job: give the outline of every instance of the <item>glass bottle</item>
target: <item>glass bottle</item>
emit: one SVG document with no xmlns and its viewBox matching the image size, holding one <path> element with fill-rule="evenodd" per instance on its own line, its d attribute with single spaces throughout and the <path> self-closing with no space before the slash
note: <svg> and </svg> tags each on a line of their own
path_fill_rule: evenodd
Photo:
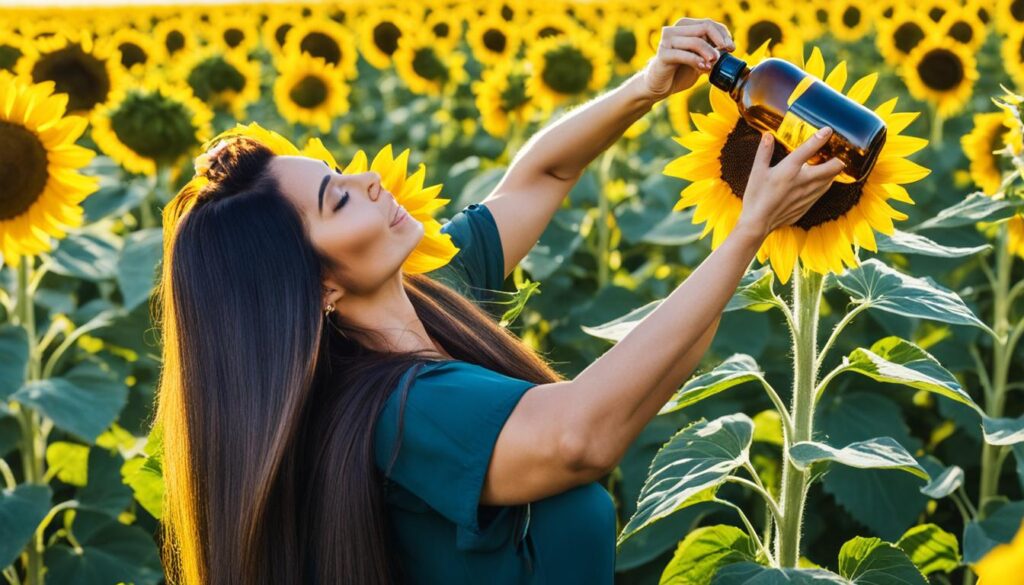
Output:
<svg viewBox="0 0 1024 585">
<path fill-rule="evenodd" d="M 828 141 L 808 162 L 812 165 L 836 156 L 846 163 L 846 167 L 836 178 L 836 182 L 853 183 L 864 179 L 872 169 L 885 142 L 886 128 L 884 121 L 871 110 L 840 93 L 816 77 L 783 59 L 767 58 L 751 68 L 743 60 L 723 51 L 709 74 L 710 82 L 730 95 L 736 103 L 743 119 L 754 128 L 772 133 L 776 139 L 791 151 L 823 126 L 829 126 L 834 130 Z"/>
</svg>

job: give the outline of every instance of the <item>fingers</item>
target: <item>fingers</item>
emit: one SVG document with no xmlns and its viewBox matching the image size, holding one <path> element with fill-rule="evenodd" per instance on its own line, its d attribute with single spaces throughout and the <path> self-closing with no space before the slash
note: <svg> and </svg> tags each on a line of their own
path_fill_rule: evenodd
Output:
<svg viewBox="0 0 1024 585">
<path fill-rule="evenodd" d="M 699 36 L 667 35 L 663 34 L 662 44 L 668 48 L 673 49 L 680 49 L 690 51 L 700 56 L 707 64 L 707 69 L 719 58 L 719 52 L 705 40 Z"/>
<path fill-rule="evenodd" d="M 820 148 L 826 144 L 832 133 L 832 128 L 825 126 L 801 144 L 788 155 L 785 160 L 787 164 L 791 165 L 798 170 L 803 163 L 807 162 Z"/>
<path fill-rule="evenodd" d="M 764 175 L 768 170 L 773 150 L 774 140 L 771 132 L 764 132 L 758 146 L 755 156 L 752 168 L 748 181 L 755 181 L 755 185 L 763 179 Z"/>
<path fill-rule="evenodd" d="M 699 55 L 693 52 L 679 49 L 663 48 L 660 53 L 664 61 L 668 63 L 677 63 L 687 65 L 699 71 L 707 71 L 710 67 L 704 59 Z"/>
<path fill-rule="evenodd" d="M 834 157 L 823 163 L 812 165 L 808 164 L 804 170 L 805 175 L 809 181 L 830 180 L 836 177 L 846 166 L 844 162 L 838 158 Z"/>
<path fill-rule="evenodd" d="M 731 36 L 725 26 L 718 22 L 710 19 L 703 19 L 681 18 L 676 21 L 675 26 L 663 27 L 663 35 L 670 31 L 665 30 L 670 28 L 673 33 L 677 32 L 684 35 L 693 36 L 704 36 L 719 49 L 731 51 L 735 49 L 735 45 Z"/>
</svg>

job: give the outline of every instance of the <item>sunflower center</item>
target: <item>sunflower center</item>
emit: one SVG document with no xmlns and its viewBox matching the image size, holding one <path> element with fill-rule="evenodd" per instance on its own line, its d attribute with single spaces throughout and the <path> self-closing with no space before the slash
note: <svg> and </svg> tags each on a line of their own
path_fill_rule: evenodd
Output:
<svg viewBox="0 0 1024 585">
<path fill-rule="evenodd" d="M 528 97 L 526 93 L 526 82 L 528 75 L 524 74 L 511 74 L 508 79 L 508 84 L 505 89 L 501 92 L 501 107 L 503 111 L 508 112 L 514 111 L 528 101 Z"/>
<path fill-rule="evenodd" d="M 761 20 L 752 25 L 748 30 L 747 36 L 748 40 L 748 47 L 754 48 L 759 47 L 767 40 L 770 40 L 769 48 L 772 48 L 783 39 L 783 32 L 780 26 L 775 22 L 768 20 Z"/>
<path fill-rule="evenodd" d="M 387 21 L 378 24 L 373 30 L 373 37 L 375 46 L 386 55 L 391 56 L 397 48 L 398 40 L 402 34 L 400 29 L 393 22 Z"/>
<path fill-rule="evenodd" d="M 301 51 L 326 60 L 328 64 L 337 65 L 341 62 L 342 53 L 341 49 L 336 40 L 329 35 L 319 32 L 313 31 L 304 36 L 300 43 L 299 47 Z"/>
<path fill-rule="evenodd" d="M 164 44 L 167 50 L 168 54 L 173 54 L 185 47 L 185 36 L 180 30 L 172 30 L 165 36 Z"/>
<path fill-rule="evenodd" d="M 110 116 L 111 128 L 120 142 L 139 155 L 161 162 L 172 162 L 188 153 L 190 149 L 199 144 L 195 138 L 196 128 L 192 123 L 192 116 L 182 103 L 165 97 L 159 93 L 143 93 L 132 90 Z"/>
<path fill-rule="evenodd" d="M 506 4 L 503 4 L 500 10 L 501 17 L 507 21 L 511 21 L 514 17 L 514 12 L 512 8 Z"/>
<path fill-rule="evenodd" d="M 860 24 L 861 18 L 861 12 L 856 6 L 849 6 L 844 11 L 842 15 L 843 25 L 849 28 L 854 28 Z"/>
<path fill-rule="evenodd" d="M 751 168 L 751 162 L 756 155 L 761 134 L 741 118 L 728 136 L 719 156 L 721 167 L 721 178 L 729 187 L 732 192 L 741 198 L 746 189 Z M 863 186 L 861 182 L 849 184 L 834 182 L 828 191 L 818 199 L 794 225 L 808 231 L 815 226 L 839 218 L 856 205 L 860 198 Z M 769 165 L 773 166 L 783 159 L 789 151 L 783 146 L 776 143 Z"/>
<path fill-rule="evenodd" d="M 447 22 L 439 22 L 434 25 L 432 30 L 434 35 L 439 38 L 448 38 L 450 34 L 450 28 Z"/>
<path fill-rule="evenodd" d="M 926 53 L 918 64 L 917 71 L 923 83 L 931 89 L 937 91 L 948 91 L 958 86 L 964 79 L 964 67 L 959 57 L 947 49 L 937 48 Z"/>
<path fill-rule="evenodd" d="M 546 63 L 542 75 L 543 82 L 549 87 L 563 94 L 578 94 L 584 91 L 590 82 L 593 71 L 593 65 L 587 57 L 580 52 L 577 48 L 570 45 L 561 45 L 551 50 L 546 53 Z"/>
<path fill-rule="evenodd" d="M 296 104 L 304 108 L 311 109 L 320 105 L 326 101 L 328 93 L 328 87 L 320 77 L 312 75 L 307 75 L 293 86 L 289 94 L 290 99 Z"/>
<path fill-rule="evenodd" d="M 897 27 L 893 35 L 894 45 L 902 54 L 907 54 L 923 40 L 925 35 L 921 27 L 914 21 L 903 23 Z"/>
<path fill-rule="evenodd" d="M 286 40 L 286 36 L 288 32 L 293 26 L 291 23 L 283 23 L 275 29 L 274 34 L 274 39 L 278 46 L 282 48 Z"/>
<path fill-rule="evenodd" d="M 223 31 L 222 37 L 226 45 L 231 48 L 237 48 L 245 39 L 245 32 L 240 29 L 232 27 Z"/>
<path fill-rule="evenodd" d="M 1024 22 L 1024 0 L 1014 0 L 1010 5 L 1010 13 L 1014 20 L 1018 22 Z"/>
<path fill-rule="evenodd" d="M 214 56 L 204 60 L 190 71 L 187 80 L 196 96 L 203 101 L 208 101 L 212 98 L 226 91 L 232 91 L 239 92 L 244 88 L 246 80 L 242 73 L 221 56 Z"/>
<path fill-rule="evenodd" d="M 11 219 L 25 212 L 39 196 L 45 187 L 48 176 L 46 151 L 36 135 L 22 126 L 0 120 L 0 184 L 4 185 L 4 194 L 0 199 L 0 220 Z"/>
<path fill-rule="evenodd" d="M 96 105 L 105 101 L 110 90 L 111 81 L 103 61 L 86 52 L 76 43 L 41 56 L 34 66 L 31 73 L 33 79 L 36 83 L 49 80 L 55 81 L 55 93 L 67 93 L 69 97 L 67 112 L 92 110 Z"/>
<path fill-rule="evenodd" d="M 133 65 L 146 63 L 148 56 L 143 48 L 137 44 L 132 42 L 123 42 L 118 47 L 121 54 L 121 64 L 126 68 L 130 69 Z"/>
<path fill-rule="evenodd" d="M 564 32 L 562 29 L 555 26 L 546 26 L 539 31 L 538 35 L 540 38 L 544 38 L 562 35 Z"/>
<path fill-rule="evenodd" d="M 928 10 L 928 16 L 935 22 L 939 22 L 945 14 L 946 12 L 945 8 L 938 6 L 934 6 Z"/>
<path fill-rule="evenodd" d="M 958 21 L 949 28 L 949 36 L 959 42 L 965 44 L 970 43 L 973 37 L 973 28 L 967 23 L 963 21 Z"/>
<path fill-rule="evenodd" d="M 982 23 L 986 25 L 990 22 L 990 15 L 987 9 L 982 6 L 977 6 L 977 14 Z"/>
<path fill-rule="evenodd" d="M 412 62 L 412 67 L 415 73 L 420 77 L 429 80 L 434 81 L 442 79 L 447 79 L 447 70 L 432 48 L 424 47 L 416 50 Z"/>
<path fill-rule="evenodd" d="M 482 39 L 483 45 L 490 51 L 494 53 L 500 54 L 504 52 L 507 45 L 507 37 L 501 30 L 494 28 L 489 29 L 483 34 Z"/>
<path fill-rule="evenodd" d="M 18 48 L 8 45 L 0 45 L 0 70 L 13 71 L 14 65 L 22 55 L 22 53 Z"/>
<path fill-rule="evenodd" d="M 815 15 L 816 21 L 820 24 L 827 24 L 829 19 L 829 13 L 827 9 L 823 8 L 815 8 Z"/>
<path fill-rule="evenodd" d="M 613 44 L 615 54 L 620 61 L 626 63 L 630 62 L 636 54 L 637 50 L 637 43 L 635 35 L 630 31 L 620 28 L 616 32 Z"/>
</svg>

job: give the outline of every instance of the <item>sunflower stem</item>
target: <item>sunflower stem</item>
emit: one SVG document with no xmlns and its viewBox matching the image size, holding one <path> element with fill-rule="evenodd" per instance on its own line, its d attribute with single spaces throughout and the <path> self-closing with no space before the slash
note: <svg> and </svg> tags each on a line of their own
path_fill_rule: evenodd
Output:
<svg viewBox="0 0 1024 585">
<path fill-rule="evenodd" d="M 45 438 L 39 432 L 39 415 L 19 403 L 15 403 L 17 419 L 21 430 L 20 446 L 25 483 L 38 484 L 44 483 L 45 469 Z M 23 256 L 19 264 L 17 279 L 18 294 L 14 317 L 17 323 L 26 329 L 29 346 L 28 382 L 40 380 L 40 357 L 36 342 L 34 304 L 30 288 L 35 256 Z M 25 553 L 26 585 L 43 585 L 42 548 L 38 539 L 32 539 L 27 547 Z"/>
<path fill-rule="evenodd" d="M 608 187 L 611 177 L 611 165 L 617 149 L 617 144 L 613 144 L 603 154 L 599 169 L 599 176 L 600 186 L 598 196 L 599 207 L 598 214 L 598 289 L 603 288 L 610 280 L 609 266 L 610 249 L 609 251 L 610 229 L 608 223 L 610 208 L 610 204 L 608 196 Z"/>
<path fill-rule="evenodd" d="M 932 109 L 933 116 L 932 120 L 930 142 L 933 147 L 938 148 L 942 146 L 943 135 L 944 117 L 938 113 L 938 107 L 933 104 Z"/>
<path fill-rule="evenodd" d="M 1012 361 L 1012 348 L 1009 333 L 1010 328 L 1009 315 L 1010 307 L 1009 302 L 1010 280 L 1013 258 L 1008 249 L 1008 222 L 1003 222 L 999 227 L 996 257 L 993 314 L 993 329 L 996 334 L 993 347 L 993 368 L 990 376 L 991 392 L 986 401 L 985 410 L 989 417 L 998 418 L 1004 416 L 1009 368 Z M 977 508 L 982 510 L 987 500 L 997 495 L 1000 466 L 998 460 L 1000 448 L 985 442 L 983 448 L 980 484 Z"/>
<path fill-rule="evenodd" d="M 777 526 L 777 536 L 775 540 L 776 558 L 781 567 L 795 567 L 799 559 L 802 521 L 808 484 L 808 472 L 796 468 L 789 455 L 789 447 L 798 442 L 811 440 L 813 425 L 815 383 L 817 375 L 817 364 L 816 360 L 818 316 L 823 280 L 822 275 L 812 271 L 805 273 L 798 264 L 794 267 L 793 290 L 793 311 L 796 326 L 793 331 L 794 379 L 791 411 L 794 428 L 793 436 L 786 438 L 783 453 L 783 474 L 781 487 L 782 509 L 782 519 Z"/>
</svg>

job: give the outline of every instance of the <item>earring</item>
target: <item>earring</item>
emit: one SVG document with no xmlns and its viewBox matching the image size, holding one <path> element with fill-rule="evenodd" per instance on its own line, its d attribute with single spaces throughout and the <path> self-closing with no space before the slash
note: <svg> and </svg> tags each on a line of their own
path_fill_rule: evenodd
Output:
<svg viewBox="0 0 1024 585">
<path fill-rule="evenodd" d="M 325 316 L 329 316 L 335 309 L 335 308 L 334 304 L 329 304 L 325 309 Z"/>
</svg>

